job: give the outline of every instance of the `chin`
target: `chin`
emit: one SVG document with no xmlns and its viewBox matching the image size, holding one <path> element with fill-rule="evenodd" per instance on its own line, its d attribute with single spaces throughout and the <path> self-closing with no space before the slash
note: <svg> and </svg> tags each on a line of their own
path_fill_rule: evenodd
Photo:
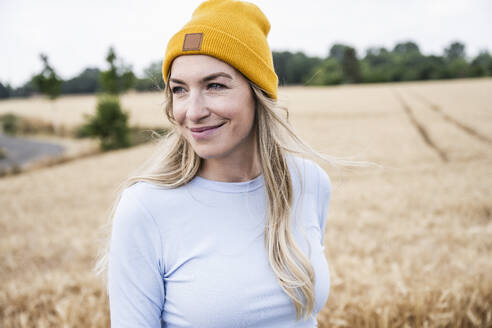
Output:
<svg viewBox="0 0 492 328">
<path fill-rule="evenodd" d="M 210 145 L 204 146 L 203 145 L 197 146 L 192 144 L 192 147 L 194 151 L 200 158 L 207 159 L 215 158 L 220 157 L 220 151 L 219 151 L 213 147 L 208 146 Z"/>
<path fill-rule="evenodd" d="M 220 152 L 206 151 L 197 151 L 195 150 L 196 153 L 200 158 L 205 159 L 213 159 L 220 158 L 224 156 L 224 154 Z"/>
<path fill-rule="evenodd" d="M 195 152 L 200 158 L 205 159 L 213 159 L 220 158 L 226 156 L 228 152 L 223 149 L 220 149 L 216 147 L 211 147 L 207 146 L 209 147 L 196 147 L 198 148 L 193 147 L 193 148 Z"/>
</svg>

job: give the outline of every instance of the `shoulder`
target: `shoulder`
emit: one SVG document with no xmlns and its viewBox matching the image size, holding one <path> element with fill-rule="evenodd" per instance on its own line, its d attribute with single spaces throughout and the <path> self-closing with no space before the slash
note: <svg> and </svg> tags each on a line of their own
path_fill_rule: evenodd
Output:
<svg viewBox="0 0 492 328">
<path fill-rule="evenodd" d="M 188 185 L 184 185 L 176 188 L 165 187 L 148 181 L 139 181 L 124 189 L 121 199 L 124 208 L 129 208 L 133 213 L 142 215 L 147 217 L 147 220 L 153 220 L 158 227 L 164 229 L 169 222 L 178 214 L 182 212 L 184 207 L 190 204 L 191 201 L 188 189 Z"/>
<path fill-rule="evenodd" d="M 153 224 L 151 216 L 142 201 L 142 197 L 145 197 L 145 193 L 142 194 L 143 185 L 139 182 L 127 187 L 122 191 L 116 207 L 114 215 L 115 223 L 120 227 L 132 227 L 146 225 L 151 225 Z"/>
<path fill-rule="evenodd" d="M 159 225 L 154 214 L 159 212 L 164 204 L 174 204 L 170 198 L 175 194 L 177 189 L 170 189 L 145 181 L 138 181 L 122 190 L 115 212 L 115 223 L 121 226 L 126 226 L 130 227 L 135 226 L 143 227 L 147 229 L 154 229 Z"/>
<path fill-rule="evenodd" d="M 113 254 L 127 253 L 129 257 L 137 256 L 135 252 L 145 249 L 147 251 L 152 250 L 153 254 L 159 254 L 160 245 L 162 244 L 159 225 L 143 203 L 140 192 L 141 185 L 138 183 L 125 188 L 122 192 L 114 212 L 112 228 L 112 244 Z M 160 255 L 155 255 L 159 259 Z"/>
<path fill-rule="evenodd" d="M 150 210 L 155 207 L 164 204 L 171 204 L 175 201 L 183 196 L 185 186 L 175 188 L 171 188 L 162 186 L 146 181 L 138 181 L 124 190 L 124 194 L 126 194 L 127 198 L 136 203 L 139 203 L 140 205 L 148 210 Z"/>
<path fill-rule="evenodd" d="M 119 207 L 123 207 L 130 210 L 134 212 L 146 212 L 146 208 L 143 204 L 143 199 L 145 199 L 153 193 L 154 186 L 150 183 L 142 181 L 139 181 L 127 187 L 122 191 L 120 200 L 119 201 Z"/>
</svg>

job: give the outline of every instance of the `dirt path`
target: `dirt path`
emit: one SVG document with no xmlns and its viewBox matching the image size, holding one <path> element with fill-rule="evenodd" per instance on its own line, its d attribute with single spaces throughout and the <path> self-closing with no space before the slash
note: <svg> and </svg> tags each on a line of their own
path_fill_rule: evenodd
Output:
<svg viewBox="0 0 492 328">
<path fill-rule="evenodd" d="M 53 156 L 62 154 L 65 150 L 65 147 L 57 144 L 32 140 L 25 138 L 8 136 L 4 134 L 0 134 L 0 146 L 4 151 L 6 155 L 6 158 L 0 159 L 0 171 L 8 170 L 15 165 L 22 166 L 32 161 L 48 156 Z"/>
</svg>

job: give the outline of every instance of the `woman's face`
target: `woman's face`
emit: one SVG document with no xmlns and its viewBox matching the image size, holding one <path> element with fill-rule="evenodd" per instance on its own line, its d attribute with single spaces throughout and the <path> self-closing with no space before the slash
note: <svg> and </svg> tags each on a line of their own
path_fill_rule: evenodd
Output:
<svg viewBox="0 0 492 328">
<path fill-rule="evenodd" d="M 255 103 L 252 91 L 247 80 L 243 75 L 228 64 L 211 56 L 201 55 L 182 55 L 173 60 L 169 84 L 172 93 L 173 107 L 173 114 L 181 133 L 188 141 L 199 156 L 204 159 L 219 158 L 247 155 L 254 151 L 255 141 L 255 136 L 253 127 L 255 111 Z"/>
</svg>

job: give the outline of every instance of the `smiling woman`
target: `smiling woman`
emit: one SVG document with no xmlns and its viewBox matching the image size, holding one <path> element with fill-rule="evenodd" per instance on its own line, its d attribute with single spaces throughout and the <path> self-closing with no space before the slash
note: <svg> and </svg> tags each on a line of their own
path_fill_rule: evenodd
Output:
<svg viewBox="0 0 492 328">
<path fill-rule="evenodd" d="M 260 174 L 260 168 L 255 155 L 257 151 L 255 142 L 256 138 L 253 126 L 255 114 L 255 102 L 253 92 L 247 79 L 230 65 L 210 56 L 204 55 L 178 56 L 173 62 L 171 71 L 170 86 L 173 92 L 173 116 L 179 128 L 181 135 L 185 137 L 199 157 L 205 160 L 199 171 L 199 175 L 213 180 L 230 181 L 231 173 L 235 174 L 238 180 L 243 178 L 247 180 Z M 234 168 L 234 172 L 225 172 L 217 168 L 225 165 Z M 257 164 L 253 167 L 247 167 L 252 163 Z"/>
<path fill-rule="evenodd" d="M 98 270 L 108 269 L 108 286 L 112 327 L 215 327 L 316 327 L 316 316 L 327 301 L 330 284 L 328 265 L 324 255 L 323 241 L 331 189 L 330 177 L 315 162 L 297 155 L 313 156 L 335 165 L 338 160 L 315 152 L 292 131 L 286 116 L 287 110 L 277 103 L 278 79 L 274 71 L 272 55 L 266 39 L 271 26 L 259 8 L 248 2 L 225 0 L 211 0 L 203 3 L 195 10 L 191 20 L 169 40 L 163 63 L 166 102 L 165 112 L 174 129 L 160 141 L 152 157 L 122 184 L 109 221 L 110 235 L 107 247 L 100 260 Z"/>
</svg>

